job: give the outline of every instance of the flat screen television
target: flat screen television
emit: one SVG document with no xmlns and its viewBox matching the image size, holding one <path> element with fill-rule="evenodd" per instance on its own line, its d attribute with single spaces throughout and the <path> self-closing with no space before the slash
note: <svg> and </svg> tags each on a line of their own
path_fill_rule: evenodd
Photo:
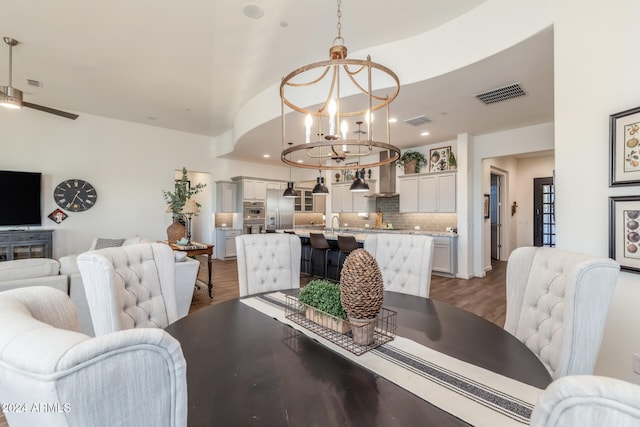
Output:
<svg viewBox="0 0 640 427">
<path fill-rule="evenodd" d="M 42 224 L 41 199 L 41 182 L 42 178 L 41 173 L 29 172 L 5 171 L 0 171 L 0 199 L 1 203 L 0 214 L 0 226 L 34 226 Z"/>
</svg>

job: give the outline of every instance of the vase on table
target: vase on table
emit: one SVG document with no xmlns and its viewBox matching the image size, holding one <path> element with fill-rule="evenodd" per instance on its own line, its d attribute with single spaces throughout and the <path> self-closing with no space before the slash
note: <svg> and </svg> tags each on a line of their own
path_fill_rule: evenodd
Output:
<svg viewBox="0 0 640 427">
<path fill-rule="evenodd" d="M 178 218 L 174 218 L 172 223 L 167 229 L 167 235 L 169 243 L 175 243 L 184 237 L 185 237 L 185 225 L 182 224 Z"/>
</svg>

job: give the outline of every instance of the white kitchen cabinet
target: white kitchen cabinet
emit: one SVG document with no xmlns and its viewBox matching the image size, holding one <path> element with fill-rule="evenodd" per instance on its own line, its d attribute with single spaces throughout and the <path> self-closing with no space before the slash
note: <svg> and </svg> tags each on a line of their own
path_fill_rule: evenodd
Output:
<svg viewBox="0 0 640 427">
<path fill-rule="evenodd" d="M 266 189 L 274 189 L 283 190 L 283 191 L 287 188 L 287 184 L 283 182 L 266 181 Z"/>
<path fill-rule="evenodd" d="M 217 181 L 216 184 L 216 211 L 220 213 L 231 213 L 236 212 L 236 206 L 237 208 L 236 199 L 236 184 L 232 182 L 227 182 Z"/>
<path fill-rule="evenodd" d="M 241 230 L 231 229 L 222 229 L 220 228 L 215 230 L 216 240 L 215 238 L 216 252 L 216 258 L 223 260 L 226 259 L 236 257 L 236 246 L 235 237 L 241 234 Z"/>
<path fill-rule="evenodd" d="M 402 176 L 399 180 L 399 212 L 404 213 L 413 213 L 418 212 L 418 176 Z"/>
<path fill-rule="evenodd" d="M 373 190 L 366 192 L 350 192 L 351 182 L 345 182 L 343 183 L 336 183 L 332 184 L 331 192 L 332 202 L 332 212 L 336 213 L 343 212 L 365 213 L 369 211 L 369 198 L 367 197 Z M 367 181 L 371 189 L 375 189 L 375 181 Z"/>
<path fill-rule="evenodd" d="M 407 176 L 403 176 L 399 178 L 400 196 L 399 208 L 400 212 L 443 213 L 456 213 L 456 174 L 454 173 L 418 174 Z"/>
<path fill-rule="evenodd" d="M 352 194 L 349 190 L 351 183 L 334 183 L 331 188 L 332 212 L 336 213 L 343 212 L 353 212 L 353 199 Z"/>
<path fill-rule="evenodd" d="M 267 187 L 265 181 L 262 181 L 245 179 L 242 180 L 243 188 L 243 200 L 260 200 L 264 201 L 266 197 L 266 191 Z"/>
<path fill-rule="evenodd" d="M 447 174 L 426 175 L 420 177 L 419 186 L 419 194 L 418 198 L 419 202 L 418 209 L 419 212 L 452 213 L 456 211 L 456 177 L 455 173 L 445 173 Z"/>
<path fill-rule="evenodd" d="M 434 247 L 432 265 L 432 273 L 438 275 L 450 277 L 455 277 L 457 270 L 457 236 L 433 236 L 434 240 Z"/>
</svg>

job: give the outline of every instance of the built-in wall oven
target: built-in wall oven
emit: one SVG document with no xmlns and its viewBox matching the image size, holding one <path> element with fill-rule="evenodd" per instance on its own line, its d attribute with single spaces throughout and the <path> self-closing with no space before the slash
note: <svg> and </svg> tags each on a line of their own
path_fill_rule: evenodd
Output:
<svg viewBox="0 0 640 427">
<path fill-rule="evenodd" d="M 243 204 L 243 234 L 259 234 L 264 230 L 265 224 L 265 205 L 263 201 L 256 201 L 252 202 L 246 200 Z"/>
<path fill-rule="evenodd" d="M 243 204 L 243 219 L 251 219 L 260 218 L 264 220 L 265 216 L 265 205 L 263 201 L 256 202 L 252 202 L 245 201 Z"/>
</svg>

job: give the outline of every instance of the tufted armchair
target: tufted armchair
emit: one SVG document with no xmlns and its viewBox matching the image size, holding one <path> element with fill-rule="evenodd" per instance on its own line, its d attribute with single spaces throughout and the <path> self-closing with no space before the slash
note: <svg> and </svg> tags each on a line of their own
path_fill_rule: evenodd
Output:
<svg viewBox="0 0 640 427">
<path fill-rule="evenodd" d="M 640 425 L 640 386 L 620 380 L 605 377 L 586 375 L 574 375 L 560 378 L 552 383 L 541 395 L 533 411 L 531 419 L 531 427 L 599 427 L 604 426 L 627 427 L 636 427 Z"/>
<path fill-rule="evenodd" d="M 268 234 L 251 234 L 236 236 L 237 262 L 240 297 L 252 294 L 283 289 L 294 289 L 300 287 L 301 242 L 299 237 L 290 234 L 280 233 L 272 233 Z"/>
<path fill-rule="evenodd" d="M 60 274 L 68 276 L 69 294 L 77 309 L 81 332 L 91 336 L 95 334 L 82 279 L 77 262 L 77 255 L 68 255 L 60 258 Z M 176 291 L 178 318 L 182 318 L 188 314 L 193 296 L 200 263 L 196 260 L 186 256 L 186 252 L 174 251 L 175 259 Z M 148 239 L 137 237 L 122 239 L 93 239 L 88 251 L 94 250 L 100 246 L 111 244 L 119 244 L 119 246 L 126 246 L 144 243 L 151 243 Z"/>
<path fill-rule="evenodd" d="M 82 278 L 96 336 L 125 329 L 138 328 L 163 328 L 178 319 L 176 299 L 174 253 L 168 245 L 161 243 L 143 243 L 134 245 L 110 248 L 86 252 L 78 256 L 77 262 Z"/>
<path fill-rule="evenodd" d="M 595 366 L 603 334 L 608 308 L 618 278 L 619 266 L 614 260 L 544 247 L 522 247 L 513 251 L 508 260 L 506 281 L 507 305 L 505 329 L 521 341 L 539 357 L 554 379 L 567 375 L 592 374 Z"/>
<path fill-rule="evenodd" d="M 13 427 L 128 426 L 162 426 L 181 427 L 187 425 L 186 363 L 179 343 L 162 329 L 143 329 L 122 331 L 93 338 L 78 332 L 78 321 L 74 304 L 65 293 L 46 285 L 12 290 L 0 293 L 0 374 L 0 397 L 8 423 Z"/>
<path fill-rule="evenodd" d="M 364 249 L 373 255 L 377 262 L 382 273 L 385 290 L 425 297 L 429 296 L 431 274 L 433 255 L 433 237 L 425 235 L 387 234 L 371 234 L 364 240 Z"/>
</svg>

